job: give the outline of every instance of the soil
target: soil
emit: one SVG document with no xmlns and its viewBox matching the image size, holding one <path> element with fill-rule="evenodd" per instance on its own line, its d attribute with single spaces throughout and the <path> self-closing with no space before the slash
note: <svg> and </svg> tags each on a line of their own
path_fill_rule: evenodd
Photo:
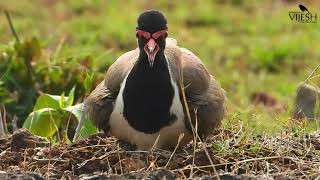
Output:
<svg viewBox="0 0 320 180">
<path fill-rule="evenodd" d="M 33 135 L 25 129 L 20 129 L 11 136 L 5 139 L 0 139 L 0 179 L 62 179 L 173 179 L 180 178 L 223 179 L 227 180 L 237 179 L 313 179 L 320 176 L 320 134 L 305 134 L 301 136 L 285 134 L 280 137 L 254 136 L 249 138 L 245 141 L 239 140 L 241 132 L 233 133 L 228 130 L 217 130 L 214 135 L 204 142 L 191 143 L 183 149 L 175 151 L 168 151 L 157 149 L 150 151 L 131 150 L 112 137 L 106 137 L 102 132 L 72 144 L 68 143 L 52 144 L 42 138 Z"/>
</svg>

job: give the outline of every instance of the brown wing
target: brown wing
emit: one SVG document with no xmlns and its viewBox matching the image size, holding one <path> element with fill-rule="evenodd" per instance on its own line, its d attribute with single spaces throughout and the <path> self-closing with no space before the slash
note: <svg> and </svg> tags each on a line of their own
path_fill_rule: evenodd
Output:
<svg viewBox="0 0 320 180">
<path fill-rule="evenodd" d="M 93 122 L 99 129 L 103 129 L 108 134 L 109 126 L 109 117 L 113 110 L 115 101 L 120 89 L 121 84 L 127 74 L 137 59 L 138 53 L 137 49 L 124 54 L 117 59 L 109 68 L 106 74 L 105 80 L 100 83 L 91 93 L 86 100 L 86 105 L 88 113 L 90 118 Z"/>
<path fill-rule="evenodd" d="M 195 109 L 197 112 L 197 116 L 199 133 L 202 137 L 206 137 L 211 133 L 213 129 L 219 126 L 224 116 L 225 112 L 225 96 L 224 91 L 221 87 L 219 83 L 209 74 L 205 67 L 202 63 L 200 59 L 191 52 L 184 48 L 180 48 L 174 44 L 169 42 L 170 46 L 167 48 L 166 55 L 170 62 L 172 72 L 179 72 L 175 69 L 177 69 L 177 65 L 180 57 L 181 59 L 181 64 L 183 72 L 184 87 L 187 101 L 192 121 L 194 125 L 195 119 Z M 177 82 L 178 80 L 178 74 L 176 73 L 174 75 Z M 186 124 L 189 124 L 189 129 L 191 129 L 188 118 L 186 120 Z"/>
<path fill-rule="evenodd" d="M 187 100 L 189 109 L 193 122 L 195 122 L 195 110 L 197 115 L 199 134 L 203 137 L 207 137 L 211 133 L 213 129 L 219 126 L 224 116 L 225 112 L 225 96 L 224 91 L 219 84 L 212 75 L 210 75 L 205 67 L 202 63 L 200 59 L 187 49 L 181 48 L 181 62 L 183 71 L 183 75 L 185 90 Z"/>
</svg>

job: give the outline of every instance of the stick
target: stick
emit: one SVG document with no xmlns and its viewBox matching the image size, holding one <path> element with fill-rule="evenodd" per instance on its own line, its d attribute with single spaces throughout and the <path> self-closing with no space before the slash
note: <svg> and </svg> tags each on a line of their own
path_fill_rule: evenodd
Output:
<svg viewBox="0 0 320 180">
<path fill-rule="evenodd" d="M 1 111 L 0 112 L 0 138 L 2 138 L 6 137 L 5 128 L 4 129 L 4 124 Z"/>
<path fill-rule="evenodd" d="M 86 99 L 84 99 L 83 104 L 83 111 L 81 115 L 81 117 L 76 129 L 73 140 L 71 141 L 74 142 L 78 139 L 78 138 L 80 134 L 80 131 L 84 123 L 85 117 L 86 117 L 87 107 Z"/>
<path fill-rule="evenodd" d="M 233 162 L 222 163 L 218 164 L 210 165 L 197 166 L 197 168 L 207 168 L 221 166 L 236 164 L 238 164 L 250 162 L 264 160 L 276 159 L 283 158 L 288 158 L 292 159 L 290 157 L 274 156 L 270 157 L 264 157 L 260 158 L 246 159 L 241 161 Z M 191 168 L 189 167 L 185 167 L 187 168 L 181 168 L 183 169 L 181 170 L 187 170 Z M 174 169 L 173 171 L 172 169 L 173 172 L 180 171 L 181 169 Z"/>
<path fill-rule="evenodd" d="M 17 42 L 20 42 L 20 40 L 15 30 L 12 22 L 11 17 L 8 11 L 6 9 L 4 12 L 6 16 L 7 20 L 9 24 L 10 29 Z"/>
<path fill-rule="evenodd" d="M 6 114 L 6 109 L 4 105 L 3 107 L 3 112 L 4 110 L 3 115 L 3 119 L 4 131 L 7 136 L 8 133 L 8 129 L 6 116 L 7 112 Z"/>
<path fill-rule="evenodd" d="M 168 168 L 166 167 L 170 164 L 169 163 L 171 160 L 176 151 L 179 146 L 181 140 L 184 136 L 183 132 L 182 134 L 179 135 L 177 144 L 174 150 L 169 158 L 169 159 L 164 167 L 164 168 Z"/>
<path fill-rule="evenodd" d="M 305 80 L 304 83 L 306 83 L 312 76 L 320 67 L 320 63 L 319 66 L 318 64 L 314 70 L 313 68 L 313 70 L 308 76 Z"/>
<path fill-rule="evenodd" d="M 189 120 L 190 125 L 193 132 L 193 136 L 194 134 L 198 140 L 202 143 L 202 147 L 206 154 L 211 164 L 213 170 L 218 180 L 220 180 L 220 178 L 218 172 L 217 172 L 213 162 L 207 150 L 207 149 L 201 139 L 197 132 L 197 128 L 196 130 L 194 126 L 193 126 L 190 113 L 190 110 L 188 106 L 186 97 L 185 92 L 185 90 L 183 82 L 183 76 L 182 63 L 181 54 L 180 54 L 178 62 L 178 70 L 180 78 L 179 79 L 179 86 L 181 90 L 182 99 L 183 101 L 183 105 L 184 105 L 188 120 Z M 197 121 L 197 113 L 196 115 L 195 113 L 196 123 L 196 127 L 198 126 Z M 196 113 L 196 109 L 195 112 Z"/>
</svg>

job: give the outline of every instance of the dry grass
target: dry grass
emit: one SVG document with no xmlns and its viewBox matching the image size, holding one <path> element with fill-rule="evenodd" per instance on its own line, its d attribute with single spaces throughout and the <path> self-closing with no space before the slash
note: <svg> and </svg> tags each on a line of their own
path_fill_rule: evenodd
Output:
<svg viewBox="0 0 320 180">
<path fill-rule="evenodd" d="M 230 130 L 216 130 L 214 135 L 202 143 L 200 142 L 195 143 L 196 147 L 193 147 L 192 141 L 188 146 L 183 149 L 178 149 L 174 152 L 157 149 L 150 151 L 144 151 L 123 149 L 119 143 L 113 138 L 106 138 L 103 134 L 98 134 L 86 139 L 71 145 L 61 144 L 52 146 L 47 143 L 43 143 L 41 139 L 33 136 L 25 131 L 20 131 L 9 138 L 0 142 L 0 171 L 13 172 L 21 171 L 26 172 L 35 172 L 47 178 L 55 178 L 68 177 L 77 178 L 81 175 L 85 174 L 122 175 L 127 177 L 132 176 L 136 177 L 140 174 L 147 174 L 164 167 L 177 177 L 182 178 L 193 178 L 207 176 L 215 177 L 218 173 L 220 178 L 223 175 L 241 175 L 244 177 L 258 178 L 263 176 L 277 179 L 286 178 L 292 178 L 313 179 L 320 176 L 320 133 L 312 134 L 292 134 L 284 131 L 280 137 L 269 137 L 266 135 L 259 135 L 244 138 L 243 131 L 233 132 Z M 213 167 L 217 170 L 215 174 Z M 17 137 L 20 141 L 16 141 Z"/>
</svg>

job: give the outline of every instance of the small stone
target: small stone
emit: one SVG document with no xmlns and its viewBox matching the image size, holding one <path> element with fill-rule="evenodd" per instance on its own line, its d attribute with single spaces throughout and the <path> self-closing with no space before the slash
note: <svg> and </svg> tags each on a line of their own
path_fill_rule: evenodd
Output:
<svg viewBox="0 0 320 180">
<path fill-rule="evenodd" d="M 317 109 L 316 106 L 317 101 L 320 101 L 320 91 L 316 89 L 316 88 L 310 85 L 302 83 L 297 89 L 297 92 L 295 100 L 295 107 L 293 115 L 294 120 L 295 119 L 305 119 L 303 118 L 310 119 L 319 119 L 320 109 Z"/>
</svg>

